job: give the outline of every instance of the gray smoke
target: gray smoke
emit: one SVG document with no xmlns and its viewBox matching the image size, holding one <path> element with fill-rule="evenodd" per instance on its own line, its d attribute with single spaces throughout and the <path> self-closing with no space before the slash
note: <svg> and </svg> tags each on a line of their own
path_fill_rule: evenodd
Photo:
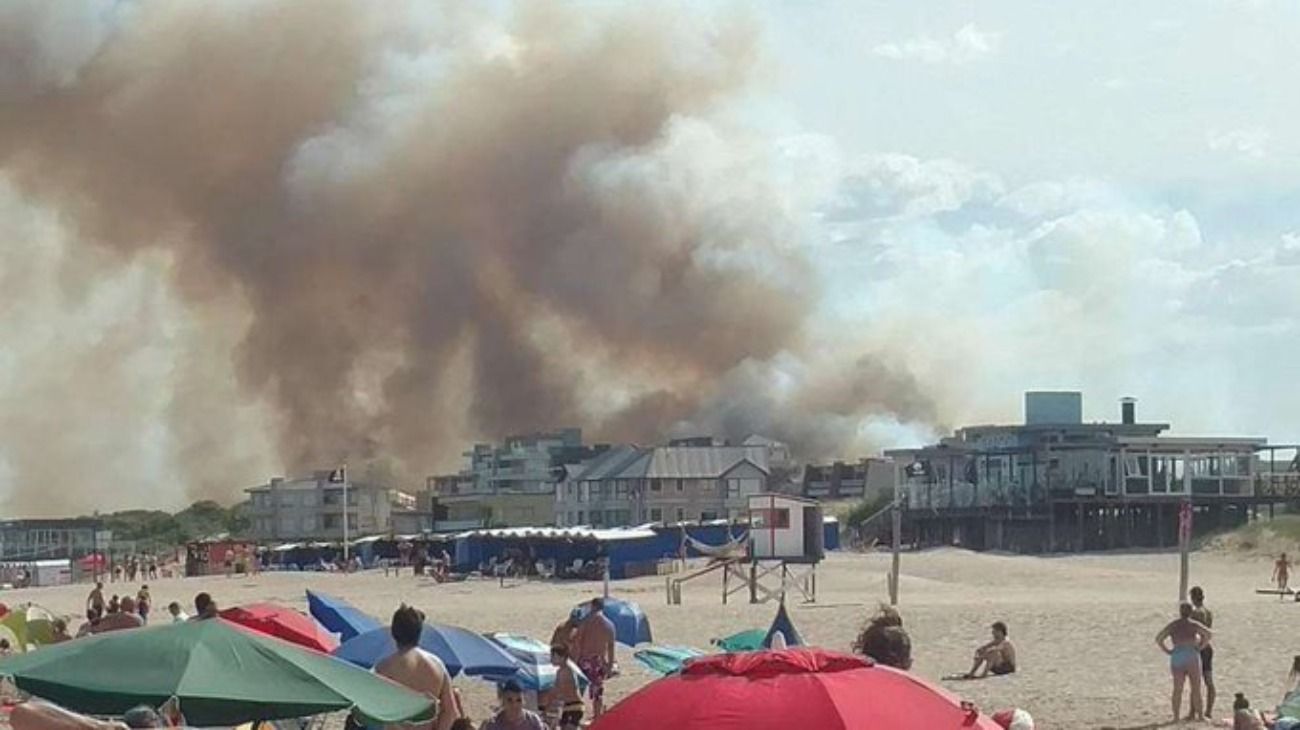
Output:
<svg viewBox="0 0 1300 730">
<path fill-rule="evenodd" d="M 170 373 L 146 390 L 165 394 L 167 443 L 192 495 L 225 495 L 257 479 L 256 418 L 232 411 L 231 372 L 242 402 L 264 404 L 279 465 L 290 471 L 392 455 L 410 477 L 445 467 L 468 439 L 576 423 L 602 436 L 650 440 L 684 427 L 767 432 L 812 455 L 849 447 L 855 419 L 879 411 L 907 419 L 933 419 L 933 408 L 905 373 L 860 355 L 846 368 L 813 368 L 781 398 L 771 395 L 770 362 L 807 349 L 805 326 L 813 305 L 809 268 L 750 138 L 717 114 L 753 80 L 758 48 L 753 27 L 636 11 L 617 13 L 529 3 L 498 19 L 455 4 L 440 7 L 338 1 L 183 3 L 145 1 L 127 4 L 18 2 L 0 11 L 0 169 L 26 202 L 52 210 L 73 241 L 65 265 L 93 281 L 157 257 L 193 328 Z M 109 443 L 40 468 L 10 460 L 17 508 L 50 510 L 32 477 L 67 490 L 86 484 L 91 465 L 75 463 L 127 445 Z M 134 404 L 81 401 L 111 376 L 90 364 L 63 373 L 54 416 L 96 412 L 105 430 L 121 429 Z M 155 318 L 122 319 L 96 359 L 129 370 L 132 348 L 147 348 L 160 326 Z M 19 413 L 35 406 L 26 390 L 5 408 Z M 24 424 L 0 422 L 6 441 Z"/>
</svg>

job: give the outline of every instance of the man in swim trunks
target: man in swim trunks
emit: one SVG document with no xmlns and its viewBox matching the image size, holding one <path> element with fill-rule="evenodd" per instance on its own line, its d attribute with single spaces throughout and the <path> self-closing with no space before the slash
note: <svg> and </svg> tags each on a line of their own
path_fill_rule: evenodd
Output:
<svg viewBox="0 0 1300 730">
<path fill-rule="evenodd" d="M 1203 719 L 1201 696 L 1201 662 L 1200 649 L 1212 639 L 1212 631 L 1192 618 L 1193 605 L 1184 601 L 1179 608 L 1180 616 L 1165 627 L 1156 635 L 1156 643 L 1170 658 L 1170 669 L 1173 680 L 1173 687 L 1171 699 L 1174 721 L 1179 721 L 1183 685 L 1190 680 L 1191 694 L 1188 719 Z M 1165 639 L 1170 641 L 1170 646 L 1166 648 Z"/>
<path fill-rule="evenodd" d="M 1008 629 L 1003 621 L 998 621 L 991 625 L 992 641 L 980 647 L 975 653 L 973 666 L 966 676 L 968 678 L 984 677 L 991 673 L 998 676 L 1014 673 L 1016 669 L 1016 654 L 1014 646 L 1008 637 Z M 983 674 L 977 674 L 982 664 L 984 668 Z"/>
<path fill-rule="evenodd" d="M 1206 641 L 1200 652 L 1202 678 L 1205 689 L 1205 714 L 1207 718 L 1213 717 L 1213 709 L 1216 697 L 1216 691 L 1213 678 L 1213 669 L 1214 647 L 1210 641 Z M 1213 628 L 1213 615 L 1210 609 L 1204 605 L 1204 591 L 1199 585 L 1190 589 L 1189 595 L 1193 606 L 1191 618 L 1209 629 Z"/>
<path fill-rule="evenodd" d="M 593 718 L 600 718 L 604 708 L 603 701 L 604 682 L 613 669 L 615 658 L 615 626 L 603 613 L 604 603 L 600 597 L 590 601 L 590 609 L 579 625 L 573 643 L 578 665 L 589 681 L 589 693 L 592 700 Z"/>
</svg>

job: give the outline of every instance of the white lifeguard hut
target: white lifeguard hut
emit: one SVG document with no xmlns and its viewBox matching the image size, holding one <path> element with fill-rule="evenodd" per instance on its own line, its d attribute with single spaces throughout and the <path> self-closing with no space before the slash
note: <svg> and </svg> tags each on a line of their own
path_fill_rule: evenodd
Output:
<svg viewBox="0 0 1300 730">
<path fill-rule="evenodd" d="M 749 589 L 751 603 L 761 603 L 773 600 L 784 601 L 787 594 L 794 592 L 801 594 L 805 602 L 816 602 L 816 566 L 824 557 L 824 522 L 822 508 L 817 501 L 776 493 L 764 493 L 750 496 L 748 502 L 750 530 L 749 535 L 748 576 L 739 565 L 734 571 Z M 724 585 L 724 600 L 728 590 Z"/>
</svg>

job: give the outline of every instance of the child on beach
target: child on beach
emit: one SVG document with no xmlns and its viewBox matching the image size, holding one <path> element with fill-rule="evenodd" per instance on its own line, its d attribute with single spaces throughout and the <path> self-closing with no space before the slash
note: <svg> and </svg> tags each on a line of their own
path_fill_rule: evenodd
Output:
<svg viewBox="0 0 1300 730">
<path fill-rule="evenodd" d="M 1234 710 L 1232 730 L 1265 730 L 1265 724 L 1260 713 L 1250 708 L 1250 704 L 1243 693 L 1236 693 L 1233 706 Z"/>
<path fill-rule="evenodd" d="M 551 702 L 559 706 L 559 730 L 576 730 L 580 727 L 585 708 L 578 686 L 576 677 L 569 663 L 569 651 L 567 646 L 560 644 L 551 647 L 551 662 L 556 668 L 556 678 Z"/>
</svg>

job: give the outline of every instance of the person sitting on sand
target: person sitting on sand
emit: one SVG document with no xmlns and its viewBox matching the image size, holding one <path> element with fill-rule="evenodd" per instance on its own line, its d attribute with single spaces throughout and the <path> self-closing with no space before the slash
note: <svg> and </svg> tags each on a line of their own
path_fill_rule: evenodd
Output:
<svg viewBox="0 0 1300 730">
<path fill-rule="evenodd" d="M 189 619 L 192 621 L 197 621 L 217 618 L 219 614 L 219 609 L 217 604 L 207 592 L 197 593 L 194 599 L 194 603 L 196 614 Z"/>
<path fill-rule="evenodd" d="M 1243 693 L 1236 693 L 1233 705 L 1233 719 L 1232 726 L 1233 730 L 1265 730 L 1266 726 L 1260 713 L 1250 708 L 1250 704 Z"/>
<path fill-rule="evenodd" d="M 504 684 L 500 692 L 501 710 L 481 726 L 481 730 L 546 730 L 546 726 L 540 716 L 524 707 L 523 691 L 520 685 L 513 679 Z"/>
<path fill-rule="evenodd" d="M 129 596 L 121 599 L 118 611 L 112 612 L 95 625 L 92 632 L 97 634 L 114 631 L 140 628 L 145 623 L 136 612 L 135 600 Z"/>
<path fill-rule="evenodd" d="M 53 644 L 61 643 L 69 641 L 73 638 L 69 633 L 67 620 L 63 618 L 55 618 L 51 623 L 52 634 L 48 643 Z"/>
<path fill-rule="evenodd" d="M 997 676 L 1007 675 L 1016 672 L 1016 653 L 1014 645 L 1009 639 L 1007 625 L 1000 620 L 991 625 L 992 641 L 980 647 L 975 653 L 972 667 L 965 676 L 969 678 L 982 678 L 991 673 Z M 982 664 L 983 672 L 979 674 Z"/>
<path fill-rule="evenodd" d="M 876 615 L 872 617 L 854 642 L 853 648 L 854 652 L 865 655 L 877 663 L 903 670 L 910 670 L 912 663 L 910 638 L 903 626 L 901 617 L 895 609 L 882 605 Z"/>
<path fill-rule="evenodd" d="M 189 617 L 184 613 L 179 603 L 174 601 L 168 604 L 168 611 L 171 618 L 171 623 L 182 623 L 188 621 Z"/>
<path fill-rule="evenodd" d="M 1289 571 L 1290 563 L 1287 555 L 1284 551 L 1275 562 L 1273 573 L 1273 579 L 1277 586 L 1277 590 L 1282 594 L 1286 594 L 1289 590 Z"/>
<path fill-rule="evenodd" d="M 1212 631 L 1192 618 L 1193 605 L 1184 601 L 1179 607 L 1180 616 L 1162 629 L 1156 636 L 1156 643 L 1170 658 L 1170 669 L 1173 679 L 1171 702 L 1175 723 L 1179 717 L 1183 685 L 1190 680 L 1191 694 L 1188 719 L 1195 720 L 1203 718 L 1201 691 L 1201 649 L 1212 637 Z M 1171 646 L 1166 648 L 1165 639 L 1170 639 Z"/>
</svg>

